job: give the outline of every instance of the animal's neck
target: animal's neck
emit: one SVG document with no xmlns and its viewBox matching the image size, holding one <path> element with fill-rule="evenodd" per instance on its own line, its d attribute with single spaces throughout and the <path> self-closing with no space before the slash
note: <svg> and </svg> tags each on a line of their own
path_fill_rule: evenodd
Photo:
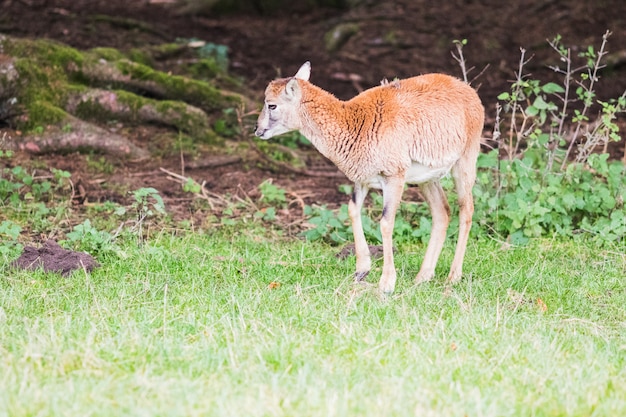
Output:
<svg viewBox="0 0 626 417">
<path fill-rule="evenodd" d="M 304 87 L 302 99 L 303 121 L 301 132 L 322 154 L 338 165 L 343 158 L 337 147 L 341 141 L 340 139 L 346 134 L 346 109 L 345 102 L 338 99 L 330 93 L 316 86 L 307 83 Z"/>
</svg>

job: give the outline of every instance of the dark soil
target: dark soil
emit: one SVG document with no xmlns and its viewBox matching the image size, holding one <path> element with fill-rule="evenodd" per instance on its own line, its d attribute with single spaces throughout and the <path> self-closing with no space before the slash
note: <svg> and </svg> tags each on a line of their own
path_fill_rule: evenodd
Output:
<svg viewBox="0 0 626 417">
<path fill-rule="evenodd" d="M 520 47 L 527 49 L 527 57 L 533 56 L 525 70 L 535 78 L 547 81 L 556 75 L 546 66 L 558 63 L 558 58 L 545 41 L 558 34 L 577 51 L 593 45 L 598 49 L 605 30 L 612 30 L 608 48 L 613 57 L 626 56 L 626 3 L 622 0 L 577 1 L 569 0 L 539 0 L 504 2 L 500 0 L 454 0 L 439 2 L 412 0 L 370 2 L 350 11 L 327 9 L 304 13 L 293 12 L 264 16 L 245 14 L 218 16 L 178 16 L 166 5 L 144 0 L 0 0 L 0 32 L 14 36 L 52 38 L 81 49 L 102 46 L 124 49 L 173 41 L 178 38 L 195 38 L 229 46 L 230 72 L 244 79 L 250 96 L 260 100 L 266 83 L 278 75 L 292 75 L 304 61 L 311 60 L 313 82 L 345 99 L 355 95 L 359 89 L 377 85 L 382 78 L 404 77 L 429 72 L 443 72 L 461 76 L 459 66 L 450 53 L 455 39 L 469 39 L 464 52 L 470 66 L 476 68 L 470 73 L 487 110 L 486 138 L 490 137 L 494 120 L 496 97 L 501 91 L 507 91 L 520 57 Z M 121 191 L 151 186 L 158 189 L 172 213 L 187 213 L 191 200 L 178 183 L 167 178 L 160 167 L 180 173 L 182 168 L 179 154 L 139 162 L 107 161 L 115 166 L 114 173 L 94 170 L 84 155 L 50 155 L 42 158 L 47 165 L 72 172 L 74 182 L 82 187 L 81 201 L 121 199 Z M 269 178 L 306 202 L 339 203 L 347 198 L 336 190 L 338 185 L 347 182 L 346 178 L 304 176 L 280 169 L 268 170 L 248 155 L 237 162 L 217 167 L 186 168 L 185 174 L 199 182 L 206 181 L 208 190 L 220 194 L 227 193 L 245 198 L 258 195 L 257 184 Z M 626 88 L 626 59 L 617 59 L 617 63 L 603 70 L 598 95 L 600 99 L 618 97 Z M 336 53 L 326 53 L 323 40 L 326 32 L 341 22 L 357 23 L 361 29 Z M 159 128 L 140 127 L 129 131 L 136 143 L 147 147 L 160 132 Z M 325 169 L 333 169 L 313 154 L 309 159 Z M 623 143 L 614 151 L 617 158 L 623 155 Z M 207 154 L 198 158 L 210 159 L 217 155 Z M 18 155 L 17 163 L 30 155 Z"/>
<path fill-rule="evenodd" d="M 20 257 L 11 263 L 11 267 L 18 269 L 33 270 L 42 269 L 46 272 L 54 272 L 59 273 L 63 276 L 68 276 L 72 271 L 82 269 L 89 272 L 100 265 L 92 256 L 86 253 L 67 250 L 63 248 L 53 240 L 49 240 L 45 242 L 41 248 L 25 246 L 23 252 Z"/>
</svg>

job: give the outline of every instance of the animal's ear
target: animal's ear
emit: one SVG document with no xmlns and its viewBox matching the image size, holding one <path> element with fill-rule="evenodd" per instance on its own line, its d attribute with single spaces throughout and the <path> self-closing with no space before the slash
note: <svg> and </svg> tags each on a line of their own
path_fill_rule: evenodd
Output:
<svg viewBox="0 0 626 417">
<path fill-rule="evenodd" d="M 311 65 L 309 61 L 306 61 L 300 68 L 297 72 L 295 76 L 295 78 L 301 79 L 307 81 L 308 81 L 310 77 Z"/>
<path fill-rule="evenodd" d="M 295 99 L 299 98 L 299 97 L 301 93 L 300 87 L 296 78 L 291 78 L 287 83 L 284 91 L 286 96 L 290 99 L 290 100 L 295 98 Z"/>
</svg>

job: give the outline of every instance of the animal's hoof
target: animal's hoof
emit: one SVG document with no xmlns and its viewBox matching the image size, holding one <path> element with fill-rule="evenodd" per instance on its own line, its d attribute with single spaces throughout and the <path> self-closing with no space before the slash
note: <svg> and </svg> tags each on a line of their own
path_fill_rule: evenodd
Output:
<svg viewBox="0 0 626 417">
<path fill-rule="evenodd" d="M 417 284 L 421 284 L 429 281 L 433 278 L 433 274 L 418 274 L 415 279 L 415 283 Z"/>
<path fill-rule="evenodd" d="M 457 283 L 461 281 L 462 275 L 461 273 L 453 273 L 451 272 L 448 277 L 446 281 L 446 284 L 453 284 Z"/>
<path fill-rule="evenodd" d="M 354 277 L 355 281 L 358 282 L 364 281 L 370 271 L 368 269 L 367 271 L 363 271 L 359 272 L 360 271 L 355 272 Z"/>
<path fill-rule="evenodd" d="M 386 285 L 381 282 L 379 285 L 379 291 L 384 295 L 390 295 L 394 292 L 395 288 L 395 284 L 391 285 Z"/>
<path fill-rule="evenodd" d="M 390 294 L 394 292 L 396 281 L 396 277 L 395 273 L 385 276 L 384 274 L 381 278 L 379 282 L 379 289 L 381 293 L 386 294 Z"/>
</svg>

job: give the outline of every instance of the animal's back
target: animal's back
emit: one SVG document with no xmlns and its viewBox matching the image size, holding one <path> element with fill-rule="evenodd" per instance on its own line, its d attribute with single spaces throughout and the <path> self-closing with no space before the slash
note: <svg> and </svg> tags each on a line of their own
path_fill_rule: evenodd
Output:
<svg viewBox="0 0 626 417">
<path fill-rule="evenodd" d="M 416 94 L 406 94 L 414 101 L 403 107 L 405 116 L 410 120 L 414 120 L 415 111 L 419 112 L 418 120 L 413 122 L 412 127 L 419 132 L 410 153 L 412 160 L 430 166 L 434 166 L 440 163 L 451 163 L 457 160 L 470 147 L 477 149 L 480 145 L 480 139 L 484 122 L 484 110 L 481 102 L 475 90 L 463 81 L 450 76 L 439 74 L 430 74 L 407 79 L 407 90 L 420 92 Z"/>
<path fill-rule="evenodd" d="M 467 151 L 478 150 L 484 119 L 484 110 L 477 94 L 474 89 L 459 79 L 444 74 L 428 74 L 402 80 L 392 81 L 366 91 L 349 101 L 350 105 L 369 108 L 373 116 L 369 118 L 371 125 L 369 131 L 373 133 L 370 138 L 364 138 L 369 148 L 373 171 L 391 174 L 388 170 L 402 167 L 408 170 L 415 164 L 430 168 L 449 168 Z"/>
</svg>

